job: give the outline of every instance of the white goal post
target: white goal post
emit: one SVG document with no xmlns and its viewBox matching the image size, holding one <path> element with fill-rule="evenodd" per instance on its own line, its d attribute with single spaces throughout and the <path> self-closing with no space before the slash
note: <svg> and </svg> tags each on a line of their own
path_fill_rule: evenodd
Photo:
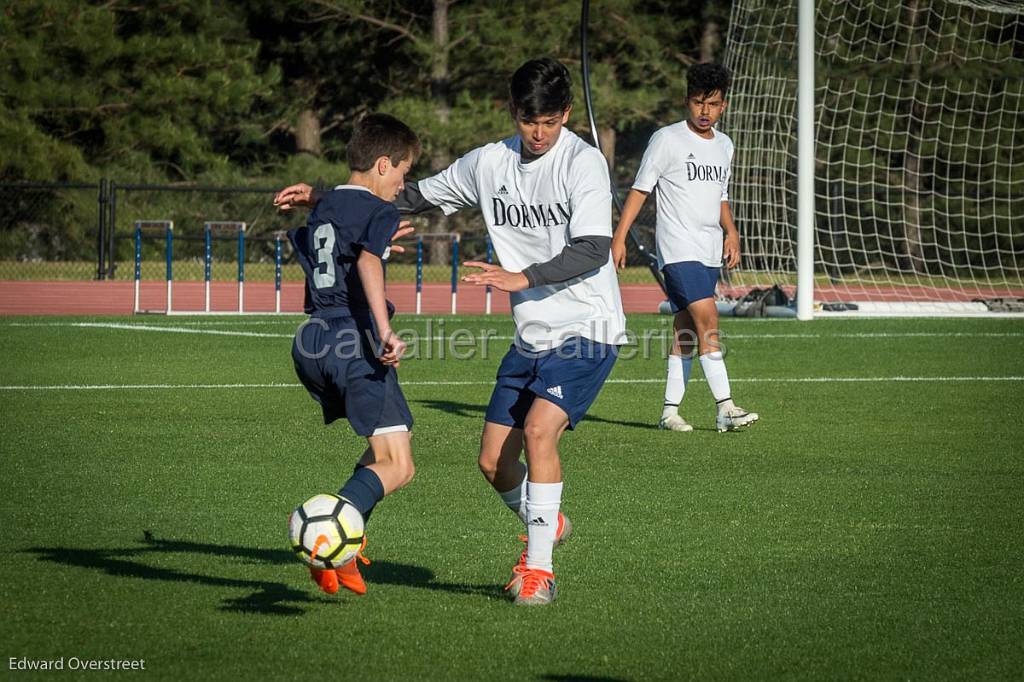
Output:
<svg viewBox="0 0 1024 682">
<path fill-rule="evenodd" d="M 1014 0 L 735 0 L 731 11 L 725 62 L 734 75 L 728 109 L 719 125 L 737 144 L 729 196 L 743 239 L 743 263 L 730 279 L 733 287 L 779 285 L 797 288 L 799 317 L 806 319 L 838 304 L 855 304 L 863 314 L 974 314 L 1024 303 L 1024 3 Z"/>
</svg>

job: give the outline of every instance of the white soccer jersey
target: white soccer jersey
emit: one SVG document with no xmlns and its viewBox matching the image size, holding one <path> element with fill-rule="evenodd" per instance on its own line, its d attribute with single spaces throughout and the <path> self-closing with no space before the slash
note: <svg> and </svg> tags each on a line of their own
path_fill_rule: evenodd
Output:
<svg viewBox="0 0 1024 682">
<path fill-rule="evenodd" d="M 442 208 L 446 215 L 470 206 L 479 206 L 502 268 L 518 273 L 534 263 L 545 262 L 557 256 L 572 238 L 591 235 L 612 237 L 610 184 L 606 163 L 601 153 L 564 127 L 557 141 L 547 153 L 529 163 L 521 162 L 519 135 L 472 150 L 443 171 L 418 183 L 424 199 Z M 610 256 L 603 267 L 563 283 L 535 287 L 509 294 L 518 338 L 536 350 L 555 348 L 576 334 L 600 343 L 623 344 L 625 324 L 617 278 Z"/>
<path fill-rule="evenodd" d="M 721 267 L 724 234 L 720 223 L 721 203 L 728 200 L 728 185 L 734 148 L 731 138 L 716 129 L 713 138 L 706 139 L 696 134 L 683 121 L 658 130 L 650 139 L 632 188 L 649 193 L 657 186 L 656 242 L 659 265 L 685 261 L 698 261 L 710 267 Z"/>
</svg>

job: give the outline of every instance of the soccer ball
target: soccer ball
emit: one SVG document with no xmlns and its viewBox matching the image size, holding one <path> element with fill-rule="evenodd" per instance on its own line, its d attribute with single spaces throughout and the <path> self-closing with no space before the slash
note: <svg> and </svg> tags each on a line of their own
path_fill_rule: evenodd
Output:
<svg viewBox="0 0 1024 682">
<path fill-rule="evenodd" d="M 339 567 L 352 560 L 360 549 L 364 533 L 364 522 L 360 513 L 348 500 L 332 494 L 318 494 L 297 507 L 289 518 L 289 531 L 291 547 L 300 559 L 311 566 L 321 569 L 331 569 Z"/>
</svg>

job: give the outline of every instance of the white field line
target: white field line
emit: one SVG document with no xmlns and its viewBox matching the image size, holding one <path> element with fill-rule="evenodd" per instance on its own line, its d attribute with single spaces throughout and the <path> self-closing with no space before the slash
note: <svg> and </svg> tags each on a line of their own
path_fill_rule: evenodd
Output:
<svg viewBox="0 0 1024 682">
<path fill-rule="evenodd" d="M 782 339 L 809 339 L 930 338 L 1024 338 L 1024 332 L 878 332 L 818 334 L 804 333 L 782 334 L 739 334 L 722 332 L 721 340 L 738 339 L 751 340 Z M 14 327 L 44 327 L 105 329 L 129 331 L 159 332 L 261 338 L 293 338 L 293 334 L 243 331 L 228 329 L 207 329 L 168 325 L 94 322 L 55 323 L 6 323 L 1 326 Z M 668 329 L 643 330 L 635 336 L 642 341 L 645 332 L 657 331 L 648 338 L 659 339 Z M 489 341 L 514 341 L 515 335 L 485 335 Z M 448 341 L 452 336 L 436 335 L 419 340 Z M 415 330 L 407 328 L 399 328 L 399 334 Z M 226 326 L 235 326 L 239 323 L 222 322 Z M 479 331 L 494 331 L 488 329 Z"/>
<path fill-rule="evenodd" d="M 269 382 L 265 383 L 183 384 L 65 384 L 43 385 L 0 385 L 0 391 L 140 390 L 194 390 L 217 389 L 259 389 L 302 388 L 300 383 Z M 927 377 L 893 376 L 889 377 L 800 377 L 778 378 L 729 378 L 732 383 L 778 383 L 795 384 L 818 383 L 878 383 L 935 382 L 939 383 L 956 382 L 1024 382 L 1024 376 L 943 376 Z M 473 381 L 402 381 L 403 387 L 493 386 L 494 380 Z M 604 383 L 615 385 L 664 384 L 664 378 L 647 378 L 643 379 L 610 379 Z M 691 381 L 699 382 L 704 380 L 694 377 Z"/>
<path fill-rule="evenodd" d="M 293 338 L 293 334 L 204 329 L 196 329 L 185 327 L 175 327 L 169 326 L 120 323 L 94 323 L 83 322 L 79 323 L 12 323 L 6 326 L 19 327 L 61 327 L 106 329 L 136 331 L 196 334 L 266 338 Z"/>
</svg>

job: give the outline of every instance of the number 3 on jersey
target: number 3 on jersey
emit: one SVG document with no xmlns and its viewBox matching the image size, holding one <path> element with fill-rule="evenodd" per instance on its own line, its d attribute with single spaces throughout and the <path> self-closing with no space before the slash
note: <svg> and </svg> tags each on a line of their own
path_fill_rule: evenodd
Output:
<svg viewBox="0 0 1024 682">
<path fill-rule="evenodd" d="M 314 233 L 316 247 L 317 262 L 326 266 L 324 271 L 317 270 L 313 275 L 313 281 L 316 288 L 320 289 L 334 286 L 336 281 L 335 266 L 333 256 L 333 250 L 335 243 L 335 232 L 332 225 L 328 223 L 319 226 Z"/>
</svg>

